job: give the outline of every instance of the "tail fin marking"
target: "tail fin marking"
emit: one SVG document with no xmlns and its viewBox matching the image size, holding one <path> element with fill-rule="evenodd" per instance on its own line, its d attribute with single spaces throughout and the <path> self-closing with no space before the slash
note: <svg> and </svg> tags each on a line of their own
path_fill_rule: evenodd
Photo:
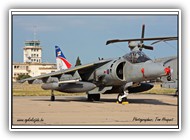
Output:
<svg viewBox="0 0 190 140">
<path fill-rule="evenodd" d="M 56 57 L 57 67 L 58 70 L 65 69 L 67 69 L 71 67 L 72 65 L 71 64 L 66 58 L 61 50 L 58 46 L 55 46 Z"/>
</svg>

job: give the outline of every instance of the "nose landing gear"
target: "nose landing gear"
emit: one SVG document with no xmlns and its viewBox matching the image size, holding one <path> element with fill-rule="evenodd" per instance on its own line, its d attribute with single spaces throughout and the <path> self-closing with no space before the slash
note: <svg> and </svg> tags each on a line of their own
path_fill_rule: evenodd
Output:
<svg viewBox="0 0 190 140">
<path fill-rule="evenodd" d="M 119 92 L 117 99 L 118 103 L 122 104 L 124 102 L 128 102 L 127 99 L 128 91 L 124 91 L 120 93 Z"/>
<path fill-rule="evenodd" d="M 128 101 L 127 97 L 129 93 L 128 92 L 128 86 L 129 88 L 132 84 L 132 82 L 130 82 L 125 85 L 121 87 L 121 91 L 118 95 L 117 98 L 117 102 L 121 104 L 126 103 L 128 103 Z"/>
</svg>

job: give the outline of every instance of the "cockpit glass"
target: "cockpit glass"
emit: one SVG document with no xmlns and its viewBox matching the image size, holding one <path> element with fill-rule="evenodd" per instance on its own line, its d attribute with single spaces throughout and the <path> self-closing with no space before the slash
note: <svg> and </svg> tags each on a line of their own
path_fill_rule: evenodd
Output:
<svg viewBox="0 0 190 140">
<path fill-rule="evenodd" d="M 123 56 L 126 60 L 132 63 L 138 63 L 145 62 L 152 59 L 150 59 L 150 58 L 145 55 L 142 51 L 133 51 Z"/>
</svg>

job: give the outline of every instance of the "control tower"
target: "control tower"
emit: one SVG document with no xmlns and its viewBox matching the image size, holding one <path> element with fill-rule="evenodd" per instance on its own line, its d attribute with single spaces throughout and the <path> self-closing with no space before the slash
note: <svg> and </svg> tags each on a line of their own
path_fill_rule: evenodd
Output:
<svg viewBox="0 0 190 140">
<path fill-rule="evenodd" d="M 40 41 L 38 40 L 31 40 L 29 41 L 25 41 L 25 45 L 23 49 L 24 55 L 24 63 L 42 63 L 42 47 L 40 47 Z"/>
</svg>

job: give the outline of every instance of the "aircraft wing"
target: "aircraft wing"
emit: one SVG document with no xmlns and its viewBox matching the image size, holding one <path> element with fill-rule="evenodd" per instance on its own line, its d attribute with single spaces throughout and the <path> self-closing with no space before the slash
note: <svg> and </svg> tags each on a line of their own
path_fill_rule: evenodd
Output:
<svg viewBox="0 0 190 140">
<path fill-rule="evenodd" d="M 86 73 L 91 72 L 95 69 L 111 61 L 113 59 L 107 59 L 105 60 L 101 60 L 97 62 L 87 64 L 78 66 L 64 70 L 62 70 L 50 73 L 37 76 L 29 78 L 28 78 L 21 80 L 17 81 L 20 83 L 23 83 L 27 81 L 29 82 L 29 84 L 33 83 L 33 81 L 37 79 L 38 80 L 43 80 L 41 81 L 45 82 L 47 81 L 49 77 L 55 77 L 59 79 L 63 74 L 74 74 L 77 70 L 79 74 L 83 74 Z"/>
</svg>

